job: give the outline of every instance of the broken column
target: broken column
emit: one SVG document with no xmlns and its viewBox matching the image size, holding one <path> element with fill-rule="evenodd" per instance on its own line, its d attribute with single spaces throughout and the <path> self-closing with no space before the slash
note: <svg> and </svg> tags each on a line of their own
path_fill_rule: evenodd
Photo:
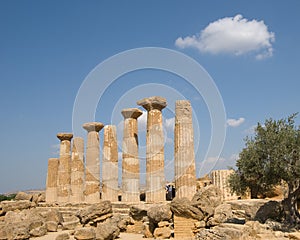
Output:
<svg viewBox="0 0 300 240">
<path fill-rule="evenodd" d="M 57 187 L 58 171 L 59 159 L 57 158 L 49 158 L 48 163 L 48 167 L 46 185 L 46 202 L 53 202 L 57 201 Z"/>
<path fill-rule="evenodd" d="M 60 202 L 67 202 L 71 199 L 69 199 L 71 192 L 70 183 L 71 185 L 71 152 L 70 154 L 71 148 L 71 139 L 73 138 L 73 134 L 71 133 L 59 133 L 57 134 L 58 140 L 59 138 L 61 142 L 60 145 L 60 151 L 59 160 L 58 173 L 57 194 L 57 201 Z"/>
<path fill-rule="evenodd" d="M 142 111 L 136 108 L 122 109 L 122 114 L 124 118 L 123 143 L 122 148 L 123 152 L 122 157 L 122 201 L 127 202 L 138 202 L 140 199 L 140 166 L 138 154 L 138 125 L 137 118 L 142 115 Z"/>
<path fill-rule="evenodd" d="M 71 169 L 71 191 L 70 202 L 80 202 L 84 201 L 84 197 L 83 193 L 84 189 L 84 142 L 83 138 L 79 137 L 75 137 L 73 140 L 72 154 Z"/>
<path fill-rule="evenodd" d="M 116 131 L 116 126 L 112 125 L 106 125 L 104 128 L 104 134 L 103 151 L 102 174 L 102 197 L 101 195 L 102 200 L 109 200 L 113 202 L 118 201 L 118 147 Z"/>
<path fill-rule="evenodd" d="M 166 107 L 166 99 L 158 96 L 147 98 L 141 100 L 136 103 L 142 106 L 148 111 L 147 117 L 147 121 L 146 152 L 146 202 L 157 202 L 166 200 L 165 186 L 164 167 L 164 137 L 163 128 L 162 109 Z"/>
<path fill-rule="evenodd" d="M 100 154 L 99 131 L 105 126 L 99 122 L 91 122 L 83 124 L 83 128 L 88 131 L 87 139 L 86 156 L 86 167 L 85 188 L 84 193 L 85 197 L 85 201 L 89 203 L 96 203 L 100 201 Z"/>
<path fill-rule="evenodd" d="M 195 166 L 194 143 L 193 129 L 192 118 L 192 110 L 190 102 L 187 100 L 176 100 L 175 115 L 175 123 L 174 142 L 175 154 L 174 152 L 175 175 L 175 181 L 176 197 L 180 198 L 187 197 L 190 201 L 196 192 L 196 179 Z"/>
</svg>

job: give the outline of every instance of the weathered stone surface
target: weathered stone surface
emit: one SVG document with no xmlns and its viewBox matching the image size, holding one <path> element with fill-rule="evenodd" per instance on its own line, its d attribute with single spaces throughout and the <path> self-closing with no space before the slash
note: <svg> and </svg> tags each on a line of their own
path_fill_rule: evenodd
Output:
<svg viewBox="0 0 300 240">
<path fill-rule="evenodd" d="M 93 205 L 86 207 L 83 209 L 79 210 L 76 214 L 76 215 L 80 220 L 81 223 L 85 224 L 89 222 L 90 221 L 92 221 L 97 218 L 109 213 L 112 213 L 112 206 L 110 201 L 101 201 L 101 202 L 93 204 Z"/>
<path fill-rule="evenodd" d="M 123 150 L 122 157 L 122 201 L 127 202 L 138 202 L 140 197 L 140 165 L 138 155 L 138 127 L 137 118 L 142 115 L 142 111 L 136 108 L 131 108 L 127 109 L 123 109 L 122 114 L 124 117 L 124 126 L 123 135 L 122 152 Z"/>
<path fill-rule="evenodd" d="M 29 233 L 31 237 L 39 237 L 47 234 L 47 227 L 45 223 L 43 222 L 32 222 L 29 227 L 30 230 Z"/>
<path fill-rule="evenodd" d="M 166 239 L 170 238 L 171 236 L 172 231 L 171 230 L 169 227 L 164 227 L 160 228 L 156 228 L 154 231 L 154 234 L 153 235 L 155 238 Z"/>
<path fill-rule="evenodd" d="M 142 231 L 144 239 L 145 238 L 152 238 L 153 236 L 152 231 L 151 233 L 149 224 L 144 223 L 143 226 L 143 231 Z"/>
<path fill-rule="evenodd" d="M 197 235 L 196 233 L 195 239 L 198 240 L 232 240 L 226 234 L 218 232 L 218 231 L 211 229 L 202 229 Z"/>
<path fill-rule="evenodd" d="M 1 202 L 2 208 L 2 214 L 4 214 L 10 211 L 21 210 L 30 208 L 36 205 L 28 200 L 21 200 L 19 201 L 3 201 Z"/>
<path fill-rule="evenodd" d="M 59 160 L 58 158 L 49 158 L 48 161 L 47 175 L 46 184 L 46 189 L 45 198 L 47 202 L 53 202 L 57 201 L 57 194 L 58 188 L 57 190 L 58 178 Z"/>
<path fill-rule="evenodd" d="M 42 194 L 41 192 L 38 196 L 38 198 L 36 202 L 37 203 L 46 202 L 46 195 L 44 191 Z"/>
<path fill-rule="evenodd" d="M 133 205 L 130 207 L 130 211 L 129 214 L 133 219 L 137 221 L 140 221 L 144 218 L 143 217 L 147 216 L 147 212 L 149 208 L 149 207 L 143 204 L 139 204 L 141 205 Z"/>
<path fill-rule="evenodd" d="M 32 194 L 28 194 L 24 192 L 18 192 L 15 198 L 16 201 L 21 200 L 26 200 L 31 201 L 33 197 L 33 196 Z"/>
<path fill-rule="evenodd" d="M 213 217 L 209 219 L 208 223 L 206 224 L 209 226 L 213 226 L 217 225 L 221 223 L 227 222 L 228 220 L 233 218 L 233 216 L 231 206 L 230 204 L 221 204 L 215 208 Z"/>
<path fill-rule="evenodd" d="M 75 230 L 76 228 L 76 227 L 80 226 L 80 224 L 78 220 L 77 221 L 73 221 L 63 222 L 62 225 L 62 229 L 65 230 Z"/>
<path fill-rule="evenodd" d="M 87 139 L 86 156 L 86 165 L 85 188 L 84 193 L 85 197 L 85 201 L 89 203 L 96 203 L 100 201 L 100 154 L 99 135 L 99 131 L 105 126 L 99 122 L 91 122 L 83 124 L 83 128 L 88 131 Z"/>
<path fill-rule="evenodd" d="M 250 236 L 249 231 L 249 227 L 245 225 L 235 224 L 227 223 L 223 223 L 213 228 L 212 229 L 218 232 L 223 235 L 225 235 L 229 237 L 229 239 L 235 240 L 246 239 Z"/>
<path fill-rule="evenodd" d="M 186 198 L 178 198 L 180 199 L 175 198 L 171 203 L 170 208 L 174 215 L 181 217 L 197 219 L 198 220 L 202 220 L 204 217 L 204 215 L 201 210 L 196 207 L 192 206 L 192 205 L 191 201 Z"/>
<path fill-rule="evenodd" d="M 259 208 L 255 215 L 255 220 L 257 220 L 263 223 L 268 219 L 271 219 L 277 221 L 282 221 L 284 216 L 284 212 L 283 207 L 281 204 L 281 202 L 274 201 L 270 201 L 268 202 L 267 202 Z"/>
<path fill-rule="evenodd" d="M 117 223 L 113 221 L 108 220 L 103 223 L 99 223 L 97 224 L 96 233 L 96 239 L 99 240 L 111 240 L 115 239 L 119 236 L 120 232 L 120 230 L 117 225 Z"/>
<path fill-rule="evenodd" d="M 46 223 L 46 227 L 48 232 L 56 232 L 58 229 L 58 223 L 53 221 L 47 221 Z"/>
<path fill-rule="evenodd" d="M 56 222 L 58 224 L 63 222 L 63 217 L 61 212 L 56 209 L 51 209 L 47 211 L 45 215 L 45 218 L 47 222 L 50 221 Z"/>
<path fill-rule="evenodd" d="M 77 240 L 95 240 L 96 238 L 96 233 L 94 229 L 95 228 L 89 227 L 84 227 L 86 228 L 81 228 L 75 231 L 74 238 Z"/>
<path fill-rule="evenodd" d="M 163 124 L 162 113 L 162 109 L 166 107 L 167 103 L 165 98 L 155 96 L 153 97 L 146 98 L 137 102 L 138 105 L 142 106 L 148 111 L 147 116 L 147 133 L 146 140 L 147 144 L 146 165 L 146 202 L 156 202 L 165 201 L 166 198 L 165 193 L 165 187 L 164 164 L 164 136 L 162 122 Z"/>
<path fill-rule="evenodd" d="M 254 220 L 256 215 L 256 214 L 262 205 L 263 206 L 267 201 L 268 203 L 268 200 L 260 199 L 250 199 L 248 200 L 237 200 L 229 201 L 226 203 L 230 204 L 233 210 L 241 210 L 245 213 L 244 218 L 245 216 L 246 220 Z"/>
<path fill-rule="evenodd" d="M 5 223 L 0 222 L 0 240 L 6 240 L 7 238 L 7 231 Z"/>
<path fill-rule="evenodd" d="M 170 210 L 170 206 L 165 204 L 156 204 L 148 209 L 147 214 L 147 215 L 151 221 L 155 222 L 153 223 L 158 223 L 162 221 L 169 221 L 172 217 L 172 211 Z"/>
<path fill-rule="evenodd" d="M 30 236 L 29 231 L 29 224 L 25 222 L 17 222 L 13 224 L 7 224 L 6 227 L 6 231 L 7 239 L 10 240 L 14 240 L 29 239 Z"/>
<path fill-rule="evenodd" d="M 199 190 L 194 196 L 191 202 L 193 206 L 198 208 L 199 209 L 207 216 L 212 216 L 216 207 L 222 203 L 221 198 L 221 192 L 219 188 L 213 185 L 210 185 L 206 187 Z"/>
<path fill-rule="evenodd" d="M 175 239 L 192 239 L 194 238 L 194 234 L 195 224 L 198 220 L 192 218 L 188 218 L 174 215 L 174 235 Z"/>
<path fill-rule="evenodd" d="M 192 117 L 192 110 L 190 102 L 187 100 L 176 100 L 175 115 L 174 142 L 174 147 L 175 151 L 174 153 L 175 175 L 175 179 L 176 197 L 180 198 L 185 197 L 191 200 L 196 192 L 196 179 L 195 164 L 194 143 L 194 139 Z"/>
<path fill-rule="evenodd" d="M 70 235 L 67 233 L 62 233 L 58 235 L 55 239 L 56 240 L 69 240 L 70 239 Z"/>
<path fill-rule="evenodd" d="M 117 133 L 116 126 L 112 125 L 108 125 L 104 127 L 103 155 L 102 166 L 102 191 L 101 200 L 109 200 L 114 202 L 118 201 L 118 152 Z M 123 202 L 123 195 L 122 200 Z"/>
</svg>

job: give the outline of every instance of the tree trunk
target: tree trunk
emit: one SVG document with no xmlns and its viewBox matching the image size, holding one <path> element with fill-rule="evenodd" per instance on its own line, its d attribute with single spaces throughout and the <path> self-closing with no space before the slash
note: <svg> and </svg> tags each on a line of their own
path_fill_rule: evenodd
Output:
<svg viewBox="0 0 300 240">
<path fill-rule="evenodd" d="M 300 222 L 300 214 L 298 210 L 297 203 L 300 193 L 300 187 L 294 188 L 295 185 L 289 184 L 289 190 L 288 197 L 282 201 L 283 206 L 285 215 L 285 221 L 290 224 L 293 225 L 299 224 Z"/>
</svg>

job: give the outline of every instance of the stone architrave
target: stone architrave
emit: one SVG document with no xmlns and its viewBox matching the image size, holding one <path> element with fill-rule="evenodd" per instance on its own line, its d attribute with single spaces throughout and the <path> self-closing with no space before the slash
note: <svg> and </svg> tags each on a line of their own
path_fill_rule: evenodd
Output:
<svg viewBox="0 0 300 240">
<path fill-rule="evenodd" d="M 122 157 L 122 201 L 127 202 L 136 202 L 140 201 L 140 166 L 138 154 L 138 125 L 137 118 L 142 115 L 142 111 L 136 108 L 122 109 L 122 114 L 124 118 L 123 143 L 122 148 L 123 152 Z"/>
<path fill-rule="evenodd" d="M 57 200 L 57 185 L 58 173 L 59 159 L 57 158 L 49 158 L 48 163 L 48 167 L 46 185 L 46 202 L 56 202 Z"/>
<path fill-rule="evenodd" d="M 192 110 L 190 102 L 187 100 L 177 100 L 175 108 L 175 119 L 174 142 L 174 146 L 175 150 L 174 154 L 175 174 L 175 181 L 176 197 L 180 198 L 187 197 L 190 201 L 196 192 L 196 179 L 195 164 L 194 143 L 194 139 L 192 119 Z"/>
<path fill-rule="evenodd" d="M 117 139 L 116 126 L 112 125 L 106 125 L 104 128 L 104 135 L 103 150 L 102 173 L 102 191 L 101 200 L 108 200 L 114 202 L 118 202 L 118 146 Z"/>
<path fill-rule="evenodd" d="M 83 138 L 79 137 L 75 137 L 73 140 L 72 154 L 71 169 L 71 191 L 70 202 L 82 202 L 84 201 L 84 197 L 83 193 L 84 189 L 84 142 Z"/>
<path fill-rule="evenodd" d="M 84 189 L 85 201 L 89 203 L 96 203 L 100 201 L 100 150 L 99 135 L 99 131 L 105 126 L 99 122 L 91 122 L 83 124 L 83 128 L 88 132 L 87 138 L 86 155 L 85 190 Z"/>
<path fill-rule="evenodd" d="M 59 162 L 58 173 L 57 194 L 57 201 L 60 202 L 69 202 L 70 199 L 71 189 L 71 139 L 73 138 L 73 134 L 71 133 L 58 133 L 56 138 L 60 139 L 60 149 Z"/>
<path fill-rule="evenodd" d="M 145 98 L 137 102 L 138 105 L 143 106 L 143 108 L 147 110 L 147 122 L 146 151 L 146 202 L 157 202 L 166 200 L 165 184 L 164 167 L 164 139 L 163 126 L 162 109 L 167 106 L 166 99 L 158 96 L 153 97 Z"/>
</svg>

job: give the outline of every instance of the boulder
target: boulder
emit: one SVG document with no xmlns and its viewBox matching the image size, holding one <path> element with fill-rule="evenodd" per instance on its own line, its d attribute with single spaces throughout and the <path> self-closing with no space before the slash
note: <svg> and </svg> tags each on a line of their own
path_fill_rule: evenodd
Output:
<svg viewBox="0 0 300 240">
<path fill-rule="evenodd" d="M 229 239 L 234 240 L 246 239 L 250 237 L 248 226 L 244 225 L 227 223 L 224 223 L 212 228 L 214 231 L 219 232 L 219 234 L 224 235 L 229 237 Z"/>
<path fill-rule="evenodd" d="M 233 216 L 231 206 L 230 204 L 221 204 L 215 208 L 213 217 L 211 217 L 207 223 L 207 226 L 213 226 L 217 225 L 221 223 L 227 222 L 228 220 L 233 218 Z"/>
<path fill-rule="evenodd" d="M 30 224 L 29 229 L 30 229 L 29 233 L 31 237 L 38 237 L 43 236 L 47 234 L 47 227 L 45 223 L 41 222 L 34 222 Z"/>
<path fill-rule="evenodd" d="M 210 185 L 208 186 L 200 189 L 194 196 L 191 202 L 193 206 L 201 210 L 205 215 L 206 216 L 212 216 L 216 207 L 222 203 L 222 199 L 221 198 L 222 194 L 220 189 L 214 185 Z"/>
<path fill-rule="evenodd" d="M 20 210 L 27 209 L 28 209 L 35 206 L 35 204 L 34 204 L 28 200 L 21 200 L 17 201 L 3 201 L 1 202 L 2 208 L 2 214 L 4 214 L 10 211 Z"/>
<path fill-rule="evenodd" d="M 52 221 L 58 223 L 58 224 L 63 222 L 63 217 L 61 212 L 60 212 L 56 209 L 51 209 L 47 211 L 45 215 L 46 222 L 47 221 Z"/>
<path fill-rule="evenodd" d="M 7 232 L 5 223 L 0 222 L 0 240 L 6 240 L 7 238 Z"/>
<path fill-rule="evenodd" d="M 97 225 L 96 232 L 96 239 L 99 240 L 111 240 L 115 239 L 119 236 L 120 232 L 120 230 L 115 222 L 108 220 L 102 223 L 98 223 Z"/>
<path fill-rule="evenodd" d="M 37 203 L 44 202 L 46 202 L 46 197 L 45 192 L 43 192 L 39 194 L 37 199 Z"/>
<path fill-rule="evenodd" d="M 101 202 L 93 204 L 93 205 L 86 207 L 83 209 L 79 210 L 76 214 L 82 224 L 85 224 L 98 218 L 106 214 L 111 213 L 112 213 L 112 206 L 110 201 L 101 201 Z"/>
<path fill-rule="evenodd" d="M 29 224 L 25 222 L 17 222 L 13 224 L 6 224 L 6 235 L 8 240 L 18 240 L 29 239 L 30 236 L 29 231 Z"/>
<path fill-rule="evenodd" d="M 282 221 L 284 217 L 284 211 L 281 202 L 275 201 L 269 201 L 262 205 L 257 211 L 255 215 L 255 220 L 256 220 L 262 223 L 266 222 L 267 219 L 271 219 L 277 221 Z"/>
<path fill-rule="evenodd" d="M 176 198 L 172 200 L 170 207 L 171 210 L 176 216 L 188 218 L 192 218 L 200 221 L 200 220 L 204 219 L 204 215 L 201 210 L 196 207 L 192 206 L 192 203 L 186 198 Z"/>
<path fill-rule="evenodd" d="M 156 228 L 154 231 L 154 235 L 153 233 L 154 238 L 156 238 L 167 239 L 171 237 L 172 232 L 170 228 L 168 227 L 165 227 L 161 228 Z"/>
<path fill-rule="evenodd" d="M 46 223 L 46 227 L 48 232 L 57 232 L 58 228 L 58 223 L 53 221 L 47 221 Z"/>
<path fill-rule="evenodd" d="M 203 230 L 196 234 L 195 239 L 198 240 L 232 240 L 226 234 L 218 232 L 218 231 L 211 229 L 203 229 Z"/>
<path fill-rule="evenodd" d="M 75 232 L 74 237 L 77 240 L 95 240 L 96 238 L 96 234 L 94 228 L 90 227 L 84 227 L 79 229 Z"/>
<path fill-rule="evenodd" d="M 18 192 L 16 196 L 15 195 L 15 200 L 17 201 L 22 200 L 26 200 L 31 201 L 33 197 L 33 196 L 32 194 L 28 194 L 24 192 Z"/>
<path fill-rule="evenodd" d="M 170 206 L 165 204 L 157 204 L 149 208 L 147 212 L 147 216 L 149 217 L 150 221 L 155 222 L 153 223 L 158 223 L 162 221 L 169 221 L 172 217 L 172 211 L 170 210 Z"/>
<path fill-rule="evenodd" d="M 147 212 L 149 208 L 147 205 L 143 204 L 138 204 L 140 205 L 134 205 L 130 207 L 129 215 L 135 220 L 137 221 L 141 221 L 143 218 L 143 217 L 147 216 Z"/>
</svg>

